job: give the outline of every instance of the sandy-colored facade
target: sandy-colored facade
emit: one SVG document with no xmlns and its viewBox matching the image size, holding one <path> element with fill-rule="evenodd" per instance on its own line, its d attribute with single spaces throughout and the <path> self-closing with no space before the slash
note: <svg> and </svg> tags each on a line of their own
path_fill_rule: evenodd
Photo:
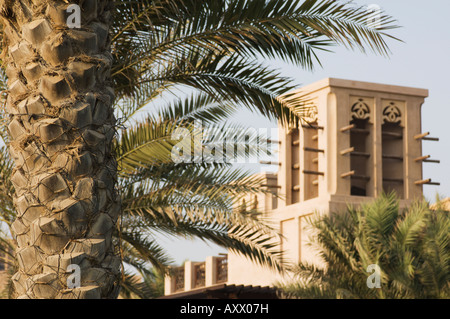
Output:
<svg viewBox="0 0 450 319">
<path fill-rule="evenodd" d="M 284 199 L 261 195 L 257 200 L 259 209 L 266 212 L 267 216 L 277 224 L 283 237 L 281 241 L 281 249 L 286 252 L 285 260 L 292 263 L 304 261 L 320 264 L 316 251 L 309 245 L 307 219 L 315 214 L 326 214 L 343 210 L 350 204 L 355 206 L 372 200 L 384 192 L 395 191 L 400 199 L 400 204 L 404 207 L 416 199 L 422 198 L 424 184 L 438 184 L 423 176 L 423 162 L 437 162 L 422 152 L 422 141 L 427 140 L 437 140 L 421 129 L 421 110 L 429 90 L 381 84 L 328 78 L 302 88 L 296 92 L 304 101 L 309 110 L 303 124 L 297 128 L 279 126 L 279 168 L 277 174 L 265 174 L 268 186 Z M 256 265 L 237 255 L 229 252 L 229 283 L 269 285 L 287 278 Z"/>
<path fill-rule="evenodd" d="M 279 148 L 278 169 L 277 173 L 264 173 L 265 185 L 274 195 L 262 194 L 248 198 L 278 226 L 282 235 L 281 248 L 285 253 L 285 261 L 293 263 L 304 261 L 320 264 L 317 254 L 310 245 L 307 219 L 314 214 L 326 214 L 343 210 L 349 205 L 357 205 L 371 201 L 384 192 L 395 191 L 400 199 L 400 205 L 405 206 L 423 197 L 423 187 L 428 184 L 439 184 L 423 175 L 423 163 L 438 163 L 422 152 L 422 142 L 438 140 L 422 130 L 421 117 L 422 107 L 430 92 L 424 89 L 331 78 L 327 78 L 302 88 L 294 93 L 302 99 L 307 109 L 305 120 L 298 128 L 279 125 Z M 271 285 L 286 278 L 273 271 L 255 264 L 242 256 L 229 252 L 228 257 L 227 284 L 255 285 L 260 286 Z M 173 293 L 173 278 L 167 277 L 166 295 Z M 196 287 L 186 286 L 185 291 Z"/>
</svg>

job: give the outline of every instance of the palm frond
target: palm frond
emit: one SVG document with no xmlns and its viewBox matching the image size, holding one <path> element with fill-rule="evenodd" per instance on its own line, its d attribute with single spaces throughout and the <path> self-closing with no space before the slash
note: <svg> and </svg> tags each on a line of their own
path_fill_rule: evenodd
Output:
<svg viewBox="0 0 450 319">
<path fill-rule="evenodd" d="M 140 175 L 147 169 L 159 165 L 168 165 L 174 168 L 172 164 L 192 163 L 199 164 L 218 164 L 235 163 L 240 161 L 245 162 L 262 155 L 271 155 L 270 145 L 266 136 L 252 128 L 247 128 L 241 125 L 224 123 L 219 125 L 204 127 L 203 122 L 197 121 L 192 122 L 187 119 L 183 121 L 169 120 L 157 120 L 149 117 L 144 121 L 139 123 L 123 132 L 117 142 L 116 147 L 121 176 L 131 177 L 135 175 Z M 187 167 L 183 165 L 179 167 Z"/>
<path fill-rule="evenodd" d="M 231 103 L 227 103 L 223 101 L 218 101 L 208 94 L 202 93 L 193 93 L 193 94 L 184 99 L 178 99 L 171 103 L 165 104 L 163 108 L 157 112 L 157 116 L 159 120 L 166 121 L 188 122 L 199 121 L 205 124 L 215 124 L 227 119 L 235 113 L 237 107 Z"/>
<path fill-rule="evenodd" d="M 325 264 L 323 269 L 302 263 L 295 269 L 300 280 L 284 287 L 288 293 L 302 298 L 327 296 L 334 298 L 448 298 L 450 290 L 449 270 L 450 260 L 449 239 L 448 235 L 450 228 L 448 213 L 439 210 L 431 212 L 426 202 L 418 202 L 400 212 L 399 203 L 394 194 L 385 194 L 371 203 L 363 205 L 358 209 L 349 208 L 346 212 L 324 216 L 315 221 L 312 226 L 319 232 L 316 239 L 319 245 L 321 256 Z M 381 289 L 369 289 L 365 283 L 369 275 L 366 271 L 367 265 L 376 264 L 380 269 Z"/>
</svg>

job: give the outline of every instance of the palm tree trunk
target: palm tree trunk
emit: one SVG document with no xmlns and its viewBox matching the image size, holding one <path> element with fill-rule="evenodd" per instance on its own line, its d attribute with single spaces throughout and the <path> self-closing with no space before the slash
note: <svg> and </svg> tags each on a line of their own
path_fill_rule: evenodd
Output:
<svg viewBox="0 0 450 319">
<path fill-rule="evenodd" d="M 16 252 L 19 270 L 12 278 L 17 298 L 114 298 L 118 296 L 121 261 L 112 242 L 112 233 L 116 225 L 120 209 L 120 199 L 117 189 L 117 164 L 111 147 L 116 123 L 112 109 L 114 94 L 110 77 L 111 58 L 109 34 L 111 0 L 74 0 L 81 8 L 81 28 L 68 28 L 67 19 L 72 13 L 67 11 L 68 3 L 62 0 L 0 0 L 0 10 L 8 49 L 4 58 L 8 79 L 8 98 L 6 107 L 10 118 L 9 129 L 11 140 L 10 150 L 16 165 L 11 179 L 15 187 L 15 205 L 18 216 L 12 227 L 18 248 Z"/>
</svg>

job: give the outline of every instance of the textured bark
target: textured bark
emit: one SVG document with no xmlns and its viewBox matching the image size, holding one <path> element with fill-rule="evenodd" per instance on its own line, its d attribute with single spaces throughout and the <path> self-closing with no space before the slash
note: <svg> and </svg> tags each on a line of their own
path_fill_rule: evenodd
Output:
<svg viewBox="0 0 450 319">
<path fill-rule="evenodd" d="M 67 1 L 59 0 L 0 0 L 2 19 L 7 48 L 5 56 L 9 92 L 6 107 L 10 118 L 9 131 L 11 138 L 10 152 L 14 159 L 15 165 L 12 181 L 15 187 L 15 203 L 18 216 L 12 227 L 18 246 L 17 255 L 19 270 L 13 277 L 14 287 L 18 298 L 114 298 L 118 296 L 121 261 L 112 242 L 112 235 L 120 210 L 120 198 L 116 188 L 117 176 L 117 164 L 111 148 L 116 123 L 112 108 L 114 94 L 110 78 L 112 59 L 110 52 L 110 39 L 108 34 L 112 1 L 94 0 Z M 69 14 L 66 10 L 69 4 L 80 4 L 82 24 L 80 29 L 70 29 L 66 23 Z M 74 263 L 81 268 L 81 287 L 68 288 L 67 278 L 72 274 L 68 267 Z"/>
</svg>

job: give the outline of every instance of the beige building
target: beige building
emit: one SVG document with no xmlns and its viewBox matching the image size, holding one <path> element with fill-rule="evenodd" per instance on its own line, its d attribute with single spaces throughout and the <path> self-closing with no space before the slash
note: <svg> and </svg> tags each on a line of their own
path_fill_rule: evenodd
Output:
<svg viewBox="0 0 450 319">
<path fill-rule="evenodd" d="M 280 247 L 286 252 L 285 259 L 293 264 L 301 261 L 320 262 L 316 254 L 308 244 L 308 233 L 305 228 L 307 218 L 315 213 L 325 214 L 345 209 L 349 204 L 355 205 L 372 200 L 384 192 L 395 191 L 404 206 L 422 197 L 424 185 L 437 183 L 423 176 L 422 164 L 439 162 L 422 153 L 422 141 L 437 141 L 421 128 L 421 109 L 429 90 L 415 88 L 328 78 L 302 88 L 295 92 L 308 107 L 308 115 L 300 128 L 279 126 L 279 160 L 277 173 L 265 173 L 266 185 L 277 196 L 260 195 L 250 199 L 278 225 L 283 237 Z M 272 271 L 258 266 L 246 259 L 230 252 L 228 256 L 227 285 L 270 286 L 284 278 Z M 173 294 L 174 277 L 167 277 L 166 294 Z M 188 271 L 186 282 L 195 281 L 195 273 Z M 187 285 L 182 290 L 200 288 Z M 215 284 L 210 281 L 203 286 Z"/>
<path fill-rule="evenodd" d="M 437 161 L 422 153 L 422 142 L 426 140 L 435 141 L 429 134 L 422 131 L 421 122 L 421 109 L 429 90 L 389 85 L 328 78 L 302 88 L 297 93 L 309 108 L 308 116 L 299 129 L 279 126 L 279 168 L 277 174 L 266 174 L 267 185 L 284 198 L 283 200 L 261 195 L 256 199 L 260 210 L 265 211 L 269 217 L 278 223 L 282 236 L 281 249 L 286 252 L 286 260 L 293 263 L 304 261 L 320 264 L 316 253 L 308 243 L 307 218 L 316 213 L 323 214 L 344 210 L 348 206 L 370 201 L 384 192 L 395 191 L 400 199 L 400 204 L 404 207 L 414 200 L 422 198 L 424 185 L 437 183 L 424 177 L 422 169 L 423 163 L 433 163 Z M 251 285 L 271 285 L 277 281 L 283 281 L 282 277 L 271 271 L 252 264 L 240 256 L 229 253 L 229 282 Z"/>
<path fill-rule="evenodd" d="M 414 200 L 422 197 L 424 185 L 437 183 L 423 176 L 422 167 L 424 163 L 439 163 L 422 152 L 422 141 L 437 141 L 421 128 L 421 110 L 429 90 L 415 88 L 328 78 L 302 88 L 293 93 L 302 98 L 307 108 L 307 116 L 298 128 L 279 126 L 279 156 L 277 173 L 261 173 L 265 179 L 264 185 L 274 195 L 262 194 L 248 198 L 246 202 L 254 205 L 276 224 L 283 236 L 280 248 L 287 253 L 283 256 L 287 262 L 296 263 L 303 261 L 320 263 L 315 252 L 308 244 L 307 218 L 315 213 L 326 214 L 345 209 L 349 204 L 356 205 L 372 200 L 384 192 L 395 191 L 401 200 L 400 204 L 406 206 Z M 273 271 L 255 264 L 241 256 L 229 252 L 228 255 L 212 257 L 200 262 L 189 261 L 175 269 L 172 276 L 166 277 L 165 291 L 166 297 L 251 298 L 274 298 L 276 293 L 270 287 L 286 278 Z M 6 266 L 0 255 L 0 287 L 5 284 Z M 442 203 L 446 207 L 450 207 L 448 198 Z"/>
</svg>

